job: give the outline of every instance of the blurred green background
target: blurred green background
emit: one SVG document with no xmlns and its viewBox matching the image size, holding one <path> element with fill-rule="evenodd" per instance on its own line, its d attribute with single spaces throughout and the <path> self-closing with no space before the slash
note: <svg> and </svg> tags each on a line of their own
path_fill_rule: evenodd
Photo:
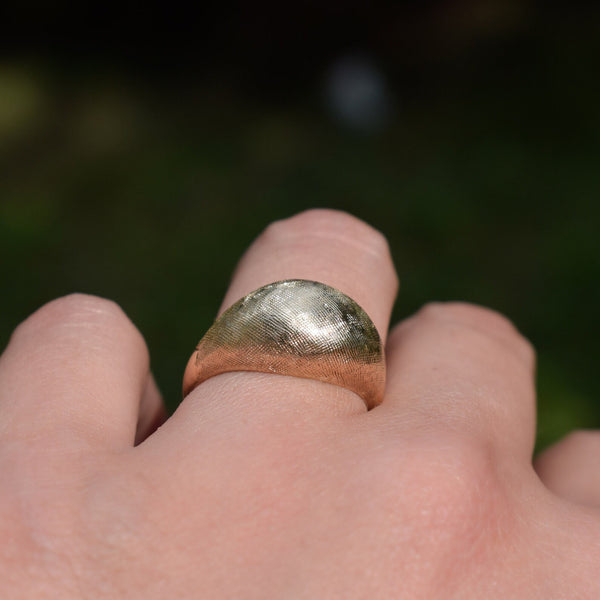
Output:
<svg viewBox="0 0 600 600">
<path fill-rule="evenodd" d="M 340 207 L 366 220 L 387 234 L 403 284 L 393 319 L 401 319 L 429 300 L 462 299 L 487 305 L 506 313 L 538 348 L 539 448 L 574 427 L 600 427 L 600 379 L 597 374 L 600 288 L 600 167 L 600 9 L 583 3 L 488 0 L 455 2 L 339 3 L 206 5 L 194 12 L 173 6 L 135 12 L 51 7 L 26 3 L 9 11 L 0 64 L 0 347 L 5 345 L 12 329 L 41 303 L 76 290 L 116 299 L 142 331 L 151 350 L 154 372 L 171 410 L 179 403 L 182 371 L 197 340 L 211 323 L 237 260 L 250 242 L 270 222 L 309 207 Z M 67 14 L 84 25 L 72 28 L 64 18 Z M 30 11 L 40 18 L 22 26 Z"/>
</svg>

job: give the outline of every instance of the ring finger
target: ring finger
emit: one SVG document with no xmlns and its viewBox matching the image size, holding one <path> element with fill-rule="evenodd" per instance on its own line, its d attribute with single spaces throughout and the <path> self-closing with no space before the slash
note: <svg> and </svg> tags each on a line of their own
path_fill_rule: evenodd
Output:
<svg viewBox="0 0 600 600">
<path fill-rule="evenodd" d="M 306 279 L 319 281 L 340 290 L 355 300 L 370 315 L 384 342 L 398 283 L 387 244 L 382 235 L 361 221 L 347 214 L 329 210 L 311 210 L 269 226 L 250 247 L 238 265 L 221 307 L 220 313 L 241 297 L 266 284 L 283 279 Z M 261 414 L 292 413 L 309 420 L 315 416 L 355 413 L 366 411 L 364 401 L 356 394 L 344 388 L 309 379 L 261 373 L 235 372 L 222 374 L 207 380 L 194 389 L 184 401 L 167 426 L 185 427 L 198 421 L 192 416 L 200 412 L 203 418 L 214 409 L 221 415 L 235 405 L 236 419 L 247 418 L 258 419 Z"/>
</svg>

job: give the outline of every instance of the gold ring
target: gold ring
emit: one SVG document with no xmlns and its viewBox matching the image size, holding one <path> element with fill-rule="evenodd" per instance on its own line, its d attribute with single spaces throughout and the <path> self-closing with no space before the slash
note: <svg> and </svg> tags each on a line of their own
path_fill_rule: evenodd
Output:
<svg viewBox="0 0 600 600">
<path fill-rule="evenodd" d="M 385 384 L 385 364 L 383 347 L 377 329 L 365 311 L 352 299 L 340 291 L 320 282 L 294 279 L 271 283 L 252 292 L 236 302 L 219 317 L 198 344 L 186 367 L 183 385 L 184 397 L 208 378 L 227 372 L 238 371 L 264 372 L 317 380 L 351 389 L 363 399 L 368 409 L 377 406 L 383 399 Z"/>
</svg>

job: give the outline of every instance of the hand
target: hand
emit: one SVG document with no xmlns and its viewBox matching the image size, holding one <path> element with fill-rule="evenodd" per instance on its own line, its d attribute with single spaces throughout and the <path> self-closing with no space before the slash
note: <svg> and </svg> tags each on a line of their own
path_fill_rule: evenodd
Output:
<svg viewBox="0 0 600 600">
<path fill-rule="evenodd" d="M 161 400 L 149 371 L 148 351 L 140 334 L 115 303 L 77 294 L 48 303 L 18 327 L 0 361 L 0 598 L 356 599 L 600 599 L 600 434 L 574 434 L 541 456 L 534 470 L 531 462 L 535 425 L 533 348 L 504 317 L 484 308 L 460 303 L 432 303 L 393 329 L 387 342 L 388 379 L 384 403 L 369 412 L 355 393 L 317 381 L 269 374 L 240 372 L 213 377 L 196 388 L 166 422 Z M 385 334 L 398 283 L 384 237 L 350 215 L 329 211 L 310 211 L 269 226 L 242 258 L 221 309 L 263 284 L 286 278 L 317 279 L 344 291 L 366 309 L 381 333 Z M 191 343 L 203 332 L 190 332 Z"/>
</svg>

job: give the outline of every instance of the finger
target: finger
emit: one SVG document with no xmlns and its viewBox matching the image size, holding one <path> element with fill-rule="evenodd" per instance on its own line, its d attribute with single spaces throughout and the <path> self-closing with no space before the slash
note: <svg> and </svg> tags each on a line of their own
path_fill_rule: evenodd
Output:
<svg viewBox="0 0 600 600">
<path fill-rule="evenodd" d="M 398 281 L 387 241 L 381 233 L 349 214 L 337 211 L 321 209 L 306 211 L 288 219 L 272 223 L 252 244 L 238 265 L 219 311 L 219 315 L 241 297 L 263 285 L 275 281 L 294 278 L 320 281 L 344 292 L 362 306 L 373 321 L 385 342 L 391 311 L 398 287 Z"/>
<path fill-rule="evenodd" d="M 407 427 L 421 427 L 466 432 L 468 436 L 531 458 L 535 431 L 534 353 L 530 344 L 505 317 L 488 309 L 464 303 L 431 303 L 396 327 L 390 336 L 388 347 L 388 386 L 385 400 L 378 410 L 381 416 L 394 419 Z"/>
<path fill-rule="evenodd" d="M 540 478 L 549 489 L 564 498 L 580 504 L 600 507 L 600 431 L 588 430 L 580 430 L 570 434 L 540 454 L 534 462 L 534 466 Z"/>
<path fill-rule="evenodd" d="M 347 214 L 329 210 L 311 210 L 271 225 L 255 240 L 238 265 L 221 307 L 221 312 L 246 294 L 270 282 L 294 278 L 320 281 L 342 291 L 359 303 L 372 319 L 383 339 L 385 338 L 392 306 L 397 288 L 397 280 L 386 240 L 381 234 L 363 222 Z M 256 403 L 270 411 L 305 405 L 333 414 L 340 410 L 353 412 L 365 410 L 364 402 L 354 393 L 346 389 L 316 381 L 272 374 L 240 373 L 227 373 L 210 379 L 199 385 L 182 404 L 183 410 L 188 403 L 205 411 L 214 397 L 219 404 L 241 388 L 245 397 L 242 410 L 248 405 L 248 395 L 261 397 Z"/>
<path fill-rule="evenodd" d="M 162 397 L 153 376 L 149 373 L 146 386 L 143 393 L 140 405 L 137 425 L 135 437 L 135 444 L 138 445 L 143 441 L 165 422 L 168 416 Z"/>
<path fill-rule="evenodd" d="M 1 438 L 53 446 L 80 443 L 115 449 L 133 445 L 138 421 L 145 422 L 147 416 L 139 415 L 140 404 L 149 376 L 148 352 L 142 336 L 118 306 L 112 302 L 96 297 L 76 294 L 55 300 L 45 305 L 21 324 L 15 331 L 0 361 L 0 411 L 2 418 Z M 155 391 L 150 388 L 144 407 L 155 413 L 158 402 Z"/>
</svg>

